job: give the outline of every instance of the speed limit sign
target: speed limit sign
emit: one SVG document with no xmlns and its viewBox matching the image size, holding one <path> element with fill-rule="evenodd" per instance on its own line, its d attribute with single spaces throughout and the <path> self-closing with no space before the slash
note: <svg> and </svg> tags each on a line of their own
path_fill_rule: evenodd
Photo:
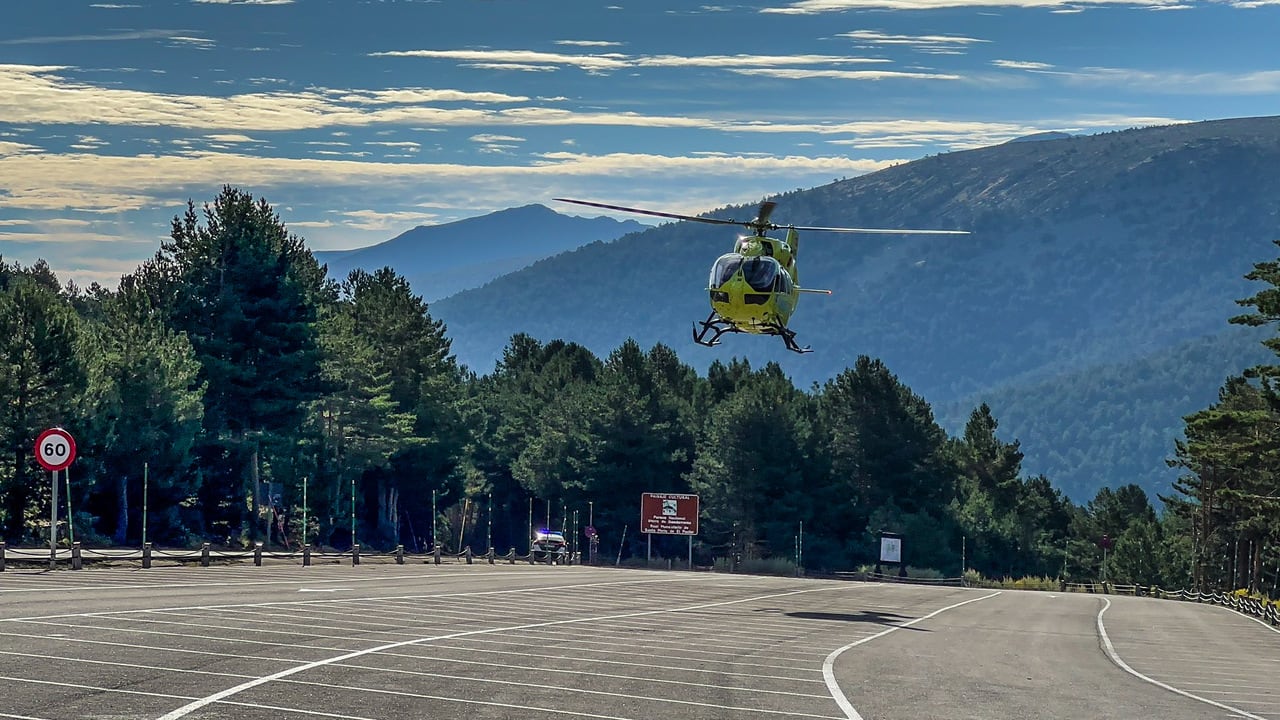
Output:
<svg viewBox="0 0 1280 720">
<path fill-rule="evenodd" d="M 76 452 L 76 446 L 73 437 L 65 430 L 61 428 L 50 428 L 41 433 L 35 442 L 35 455 L 37 460 L 42 467 L 51 472 L 59 471 L 66 468 L 73 462 Z"/>
</svg>

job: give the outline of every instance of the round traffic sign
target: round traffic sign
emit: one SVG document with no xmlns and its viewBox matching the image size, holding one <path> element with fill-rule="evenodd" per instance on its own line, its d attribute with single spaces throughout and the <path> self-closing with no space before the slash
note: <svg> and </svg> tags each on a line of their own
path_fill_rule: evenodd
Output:
<svg viewBox="0 0 1280 720">
<path fill-rule="evenodd" d="M 49 471 L 53 472 L 65 469 L 73 462 L 76 452 L 76 446 L 73 437 L 65 430 L 61 428 L 51 428 L 42 432 L 37 439 L 35 445 L 35 456 L 40 465 Z"/>
</svg>

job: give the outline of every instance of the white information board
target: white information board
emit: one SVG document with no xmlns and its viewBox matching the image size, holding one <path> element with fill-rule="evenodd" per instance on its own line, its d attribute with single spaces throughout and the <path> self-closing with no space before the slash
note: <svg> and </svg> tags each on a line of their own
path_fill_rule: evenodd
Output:
<svg viewBox="0 0 1280 720">
<path fill-rule="evenodd" d="M 886 563 L 901 563 L 902 542 L 901 538 L 895 537 L 889 537 L 881 536 L 880 561 Z"/>
</svg>

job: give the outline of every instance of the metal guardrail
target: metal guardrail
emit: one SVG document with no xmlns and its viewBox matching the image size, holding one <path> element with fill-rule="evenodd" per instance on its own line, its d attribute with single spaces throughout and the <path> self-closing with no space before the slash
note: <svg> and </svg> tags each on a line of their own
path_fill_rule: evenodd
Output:
<svg viewBox="0 0 1280 720">
<path fill-rule="evenodd" d="M 1280 626 L 1280 609 L 1275 602 L 1266 602 L 1253 598 L 1232 593 L 1205 593 L 1183 590 L 1169 591 L 1158 588 L 1152 588 L 1152 594 L 1161 598 L 1219 605 L 1265 621 L 1274 626 Z"/>
<path fill-rule="evenodd" d="M 949 586 L 962 587 L 966 585 L 963 577 L 936 578 L 922 578 L 883 573 L 856 571 L 836 571 L 831 576 L 838 579 L 922 585 Z M 811 575 L 812 578 L 818 575 Z"/>
<path fill-rule="evenodd" d="M 1206 593 L 1190 590 L 1167 590 L 1156 586 L 1130 585 L 1110 583 L 1062 583 L 1063 591 L 1138 596 L 1210 604 L 1226 607 L 1246 615 L 1260 619 L 1274 626 L 1280 626 L 1280 607 L 1274 602 L 1269 602 L 1233 593 L 1211 592 Z"/>
<path fill-rule="evenodd" d="M 308 545 L 289 551 L 267 550 L 260 543 L 249 549 L 215 549 L 209 542 L 196 549 L 160 549 L 147 542 L 142 548 L 83 548 L 78 541 L 67 548 L 50 549 L 35 547 L 11 547 L 0 541 L 0 572 L 4 571 L 8 563 L 19 563 L 24 565 L 48 563 L 51 570 L 63 565 L 79 571 L 89 561 L 139 561 L 144 569 L 151 568 L 156 560 L 179 564 L 194 563 L 207 567 L 216 562 L 252 560 L 259 567 L 264 559 L 291 560 L 308 567 L 315 561 L 350 560 L 352 565 L 360 565 L 362 560 L 374 559 L 404 564 L 406 560 L 439 565 L 446 561 L 473 564 L 478 559 L 488 563 L 573 564 L 572 556 L 557 556 L 539 561 L 533 553 L 517 554 L 514 547 L 501 556 L 492 548 L 477 556 L 469 546 L 456 553 L 445 552 L 442 547 L 437 546 L 422 554 L 406 553 L 403 544 L 390 551 L 372 551 L 357 544 L 346 551 L 329 551 Z"/>
</svg>

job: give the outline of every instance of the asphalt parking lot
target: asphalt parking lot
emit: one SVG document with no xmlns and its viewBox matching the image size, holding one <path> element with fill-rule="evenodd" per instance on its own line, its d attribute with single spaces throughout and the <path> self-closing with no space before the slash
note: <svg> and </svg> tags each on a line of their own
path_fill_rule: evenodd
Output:
<svg viewBox="0 0 1280 720">
<path fill-rule="evenodd" d="M 1163 717 L 1172 718 L 1242 717 L 1280 720 L 1280 632 L 1220 608 L 1154 600 L 693 573 L 514 565 L 319 565 L 306 568 L 287 565 L 58 571 L 11 570 L 0 576 L 0 717 L 34 720 L 332 718 L 403 720 L 411 718 L 598 718 L 611 720 L 733 718 Z"/>
</svg>

